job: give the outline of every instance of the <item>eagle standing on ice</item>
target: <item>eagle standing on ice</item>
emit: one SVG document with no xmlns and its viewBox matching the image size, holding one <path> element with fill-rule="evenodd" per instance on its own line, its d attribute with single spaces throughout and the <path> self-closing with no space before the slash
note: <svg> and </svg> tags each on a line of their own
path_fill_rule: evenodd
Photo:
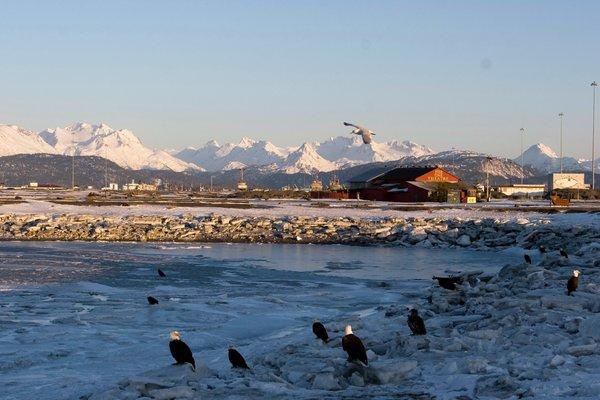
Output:
<svg viewBox="0 0 600 400">
<path fill-rule="evenodd" d="M 233 345 L 230 345 L 228 351 L 228 356 L 229 360 L 232 365 L 232 368 L 250 369 L 245 360 L 243 356 L 237 351 Z"/>
<path fill-rule="evenodd" d="M 426 335 L 426 330 L 425 325 L 423 319 L 418 315 L 418 311 L 416 309 L 412 309 L 408 318 L 407 323 L 413 335 Z"/>
<path fill-rule="evenodd" d="M 347 325 L 345 329 L 345 334 L 342 340 L 342 346 L 343 350 L 347 352 L 348 356 L 348 361 L 358 361 L 362 362 L 366 366 L 368 366 L 368 361 L 366 351 L 364 346 L 361 340 L 355 335 L 353 333 L 351 325 Z"/>
<path fill-rule="evenodd" d="M 580 271 L 578 270 L 573 270 L 572 276 L 570 278 L 567 283 L 568 296 L 569 294 L 570 296 L 572 292 L 576 291 L 578 287 Z"/>
<path fill-rule="evenodd" d="M 312 326 L 312 330 L 316 337 L 326 343 L 330 340 L 329 339 L 327 331 L 323 324 L 319 321 L 315 319 Z"/>
<path fill-rule="evenodd" d="M 177 330 L 170 333 L 170 339 L 169 346 L 171 353 L 177 364 L 181 364 L 188 363 L 192 365 L 194 372 L 196 367 L 194 358 L 191 350 L 187 344 L 180 339 L 180 334 Z"/>
</svg>

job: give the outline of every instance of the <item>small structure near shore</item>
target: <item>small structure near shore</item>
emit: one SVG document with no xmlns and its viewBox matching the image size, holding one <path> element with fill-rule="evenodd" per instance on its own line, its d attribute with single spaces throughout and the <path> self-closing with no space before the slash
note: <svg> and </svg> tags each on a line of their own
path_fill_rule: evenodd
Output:
<svg viewBox="0 0 600 400">
<path fill-rule="evenodd" d="M 538 197 L 542 197 L 546 191 L 546 188 L 544 184 L 514 184 L 510 185 L 502 185 L 498 186 L 497 191 L 507 196 L 517 196 Z"/>
<path fill-rule="evenodd" d="M 431 195 L 437 190 L 440 185 L 457 185 L 461 179 L 438 166 L 425 166 L 423 167 L 398 167 L 386 170 L 379 168 L 374 169 L 350 179 L 349 197 L 367 200 L 405 202 L 417 202 L 432 201 Z"/>
</svg>

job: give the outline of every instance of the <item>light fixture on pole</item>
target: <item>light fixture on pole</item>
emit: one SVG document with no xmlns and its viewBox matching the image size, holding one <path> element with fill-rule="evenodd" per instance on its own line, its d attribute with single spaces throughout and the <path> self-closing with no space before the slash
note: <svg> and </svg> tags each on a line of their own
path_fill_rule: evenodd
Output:
<svg viewBox="0 0 600 400">
<path fill-rule="evenodd" d="M 563 173 L 563 120 L 564 114 L 565 113 L 561 112 L 557 115 L 560 117 L 560 173 Z"/>
<path fill-rule="evenodd" d="M 591 189 L 595 191 L 595 106 L 596 100 L 595 102 L 596 96 L 595 96 L 597 84 L 595 81 L 591 83 L 593 90 L 593 109 L 592 132 L 592 158 L 591 162 L 592 178 L 592 182 Z"/>
<path fill-rule="evenodd" d="M 524 132 L 525 132 L 524 128 L 520 128 L 521 138 L 521 184 L 525 183 L 524 182 L 524 169 L 523 146 Z"/>
</svg>

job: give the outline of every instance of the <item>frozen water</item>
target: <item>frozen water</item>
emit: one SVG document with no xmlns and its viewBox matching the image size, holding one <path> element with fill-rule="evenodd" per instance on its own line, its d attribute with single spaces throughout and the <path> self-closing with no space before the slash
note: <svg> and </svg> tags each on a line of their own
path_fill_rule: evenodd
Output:
<svg viewBox="0 0 600 400">
<path fill-rule="evenodd" d="M 500 253 L 453 250 L 302 245 L 277 245 L 213 244 L 209 246 L 176 244 L 42 243 L 0 243 L 0 391 L 3 399 L 42 399 L 77 398 L 95 393 L 98 398 L 127 398 L 130 389 L 137 388 L 156 398 L 188 398 L 200 387 L 210 392 L 212 398 L 267 394 L 271 397 L 314 397 L 316 392 L 344 390 L 353 396 L 362 386 L 377 384 L 372 396 L 385 396 L 391 386 L 420 373 L 420 362 L 404 358 L 399 361 L 389 357 L 431 347 L 453 351 L 470 347 L 477 339 L 499 340 L 493 328 L 474 338 L 455 336 L 451 339 L 433 338 L 433 342 L 408 337 L 396 338 L 397 331 L 405 332 L 406 307 L 423 301 L 428 295 L 432 275 L 452 271 L 483 270 L 492 274 L 507 262 L 521 260 L 517 250 Z M 338 342 L 346 322 L 351 322 L 356 333 L 365 340 L 374 366 L 366 372 L 347 363 Z M 195 374 L 174 366 L 167 346 L 169 330 L 178 329 L 195 354 L 200 370 Z M 253 368 L 252 377 L 230 370 L 227 358 L 227 345 L 234 343 Z M 316 316 L 326 323 L 333 341 L 326 345 L 314 340 L 309 326 Z M 473 359 L 465 370 L 462 362 L 450 362 L 446 367 L 464 374 L 492 368 L 483 360 Z M 430 323 L 449 330 L 460 320 L 441 319 Z M 577 354 L 594 352 L 596 348 L 585 343 L 569 351 Z M 149 294 L 160 300 L 159 306 L 149 306 L 145 300 Z M 556 367 L 562 363 L 549 355 L 546 364 Z M 376 333 L 369 323 L 380 323 L 383 317 L 385 323 Z M 193 389 L 186 385 L 186 379 L 200 381 Z M 478 384 L 482 394 L 488 390 L 488 381 Z M 167 278 L 158 278 L 157 267 L 166 272 Z M 401 394 L 403 389 L 396 387 L 393 392 Z M 423 388 L 408 394 L 417 396 Z M 102 392 L 118 386 L 115 392 Z"/>
</svg>

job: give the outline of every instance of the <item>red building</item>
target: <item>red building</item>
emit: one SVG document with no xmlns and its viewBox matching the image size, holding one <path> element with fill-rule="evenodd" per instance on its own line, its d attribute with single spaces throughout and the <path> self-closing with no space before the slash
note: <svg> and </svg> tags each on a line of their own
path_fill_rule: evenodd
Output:
<svg viewBox="0 0 600 400">
<path fill-rule="evenodd" d="M 349 197 L 367 200 L 407 202 L 420 202 L 429 201 L 431 193 L 435 190 L 439 183 L 457 184 L 460 180 L 458 177 L 439 167 L 435 166 L 428 166 L 426 167 L 398 167 L 391 169 L 382 167 L 374 169 L 350 179 L 349 184 Z"/>
</svg>

